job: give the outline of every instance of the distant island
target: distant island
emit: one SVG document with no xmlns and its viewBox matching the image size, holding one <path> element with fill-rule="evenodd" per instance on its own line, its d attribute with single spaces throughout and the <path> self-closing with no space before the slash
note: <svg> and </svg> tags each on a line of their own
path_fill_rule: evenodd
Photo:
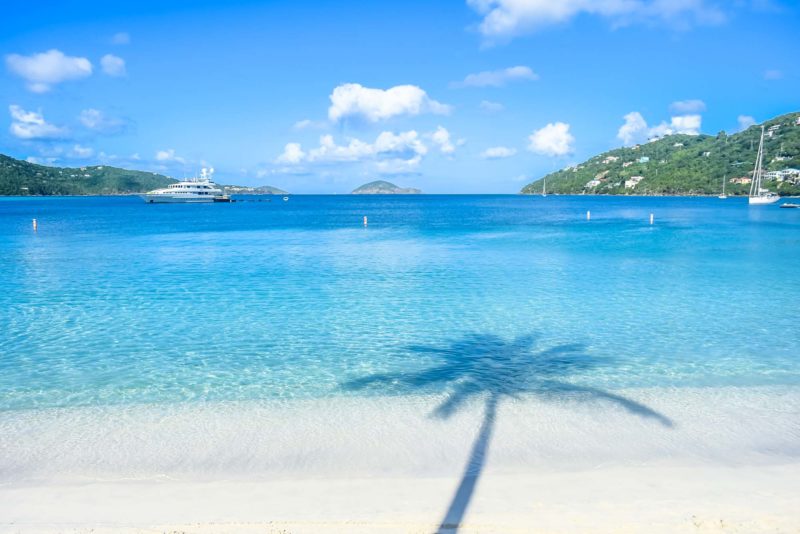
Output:
<svg viewBox="0 0 800 534">
<path fill-rule="evenodd" d="M 402 188 L 392 183 L 382 180 L 378 180 L 364 184 L 352 191 L 352 194 L 422 194 L 421 190 L 413 188 Z"/>
<path fill-rule="evenodd" d="M 175 179 L 157 173 L 125 169 L 103 165 L 72 168 L 39 165 L 0 154 L 0 196 L 13 196 L 90 195 L 117 195 L 142 193 L 176 183 Z M 271 186 L 250 187 L 220 184 L 226 194 L 287 194 L 284 190 Z"/>
<path fill-rule="evenodd" d="M 584 162 L 550 174 L 527 185 L 521 190 L 521 194 L 541 194 L 546 179 L 547 193 L 560 194 L 661 195 L 720 195 L 724 179 L 728 195 L 748 195 L 762 125 L 753 125 L 744 131 L 731 135 L 721 132 L 715 136 L 703 135 L 670 135 L 644 144 L 612 150 L 593 157 Z M 791 113 L 766 121 L 765 152 L 766 187 L 781 195 L 800 195 L 800 113 Z"/>
</svg>

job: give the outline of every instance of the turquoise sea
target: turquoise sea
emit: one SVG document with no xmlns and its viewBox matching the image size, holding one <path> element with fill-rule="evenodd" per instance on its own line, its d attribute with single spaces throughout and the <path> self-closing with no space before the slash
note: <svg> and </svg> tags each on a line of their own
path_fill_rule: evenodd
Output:
<svg viewBox="0 0 800 534">
<path fill-rule="evenodd" d="M 324 196 L 248 197 L 228 205 L 147 205 L 136 197 L 0 198 L 0 391 L 0 478 L 66 473 L 193 470 L 192 461 L 222 470 L 278 469 L 290 464 L 314 467 L 343 461 L 325 447 L 368 451 L 395 447 L 392 465 L 425 439 L 433 449 L 422 470 L 447 456 L 446 435 L 468 444 L 481 419 L 468 410 L 493 397 L 518 425 L 495 439 L 509 464 L 550 459 L 559 450 L 558 435 L 580 443 L 579 457 L 613 449 L 600 426 L 635 425 L 610 436 L 641 435 L 650 459 L 728 442 L 691 425 L 720 423 L 724 404 L 731 424 L 725 435 L 755 455 L 797 456 L 800 367 L 800 210 L 748 206 L 745 199 L 560 197 L 561 196 Z M 155 448 L 142 457 L 121 452 L 131 441 Z M 192 460 L 176 456 L 179 448 L 215 447 Z M 618 461 L 641 455 L 619 446 Z M 748 445 L 737 431 L 764 438 Z M 313 449 L 298 449 L 298 441 L 316 443 Z M 114 451 L 85 451 L 98 443 Z M 589 440 L 580 421 L 594 429 Z M 368 470 L 363 456 L 352 461 Z"/>
</svg>

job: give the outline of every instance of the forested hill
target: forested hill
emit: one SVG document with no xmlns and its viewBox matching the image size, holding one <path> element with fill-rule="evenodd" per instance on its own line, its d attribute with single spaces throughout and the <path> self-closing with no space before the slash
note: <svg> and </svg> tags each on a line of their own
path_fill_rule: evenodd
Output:
<svg viewBox="0 0 800 534">
<path fill-rule="evenodd" d="M 65 168 L 44 166 L 16 159 L 0 154 L 0 195 L 96 195 L 138 193 L 162 187 L 175 182 L 173 179 L 156 173 L 123 169 L 107 166 L 91 166 L 76 168 Z"/>
<path fill-rule="evenodd" d="M 0 195 L 10 196 L 45 195 L 113 195 L 141 193 L 164 187 L 178 181 L 157 173 L 125 169 L 107 166 L 90 166 L 75 168 L 50 167 L 19 160 L 0 154 Z M 220 185 L 226 194 L 286 194 L 286 192 L 273 186 L 254 186 Z"/>
<path fill-rule="evenodd" d="M 742 132 L 731 135 L 721 132 L 717 136 L 701 135 L 671 135 L 645 144 L 608 151 L 575 166 L 552 173 L 524 187 L 521 194 L 541 194 L 545 177 L 548 193 L 565 194 L 697 195 L 715 195 L 721 192 L 723 179 L 726 179 L 726 193 L 731 194 L 747 194 L 761 131 L 761 125 L 755 125 Z M 790 113 L 764 122 L 766 128 L 764 166 L 767 171 L 800 169 L 800 113 Z M 788 172 L 772 177 L 764 185 L 769 189 L 783 195 L 800 195 L 800 173 Z"/>
</svg>

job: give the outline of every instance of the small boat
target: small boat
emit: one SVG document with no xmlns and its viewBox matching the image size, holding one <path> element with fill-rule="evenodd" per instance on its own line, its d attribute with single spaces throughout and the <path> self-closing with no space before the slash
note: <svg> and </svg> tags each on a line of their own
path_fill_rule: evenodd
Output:
<svg viewBox="0 0 800 534">
<path fill-rule="evenodd" d="M 748 202 L 752 205 L 765 205 L 774 203 L 778 201 L 780 197 L 775 193 L 768 190 L 762 187 L 763 173 L 763 163 L 764 127 L 762 124 L 762 128 L 757 156 L 752 179 Z"/>
<path fill-rule="evenodd" d="M 785 203 L 778 206 L 781 208 L 800 208 L 800 204 L 790 203 Z"/>
</svg>

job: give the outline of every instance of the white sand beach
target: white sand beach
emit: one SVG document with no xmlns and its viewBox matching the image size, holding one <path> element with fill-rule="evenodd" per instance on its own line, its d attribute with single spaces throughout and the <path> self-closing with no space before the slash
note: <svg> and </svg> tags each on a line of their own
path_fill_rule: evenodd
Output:
<svg viewBox="0 0 800 534">
<path fill-rule="evenodd" d="M 626 390 L 617 393 L 668 418 L 669 424 L 634 413 L 615 402 L 529 399 L 504 401 L 498 406 L 493 433 L 487 438 L 480 463 L 463 476 L 481 426 L 482 407 L 477 401 L 445 421 L 429 415 L 442 397 L 341 398 L 318 401 L 127 406 L 6 412 L 0 420 L 0 529 L 4 532 L 402 532 L 437 532 L 461 481 L 478 482 L 458 511 L 462 532 L 797 532 L 800 528 L 800 421 L 800 393 L 793 387 L 764 388 L 700 388 Z"/>
<path fill-rule="evenodd" d="M 440 517 L 456 485 L 451 478 L 412 478 L 328 479 L 199 482 L 164 480 L 6 486 L 0 489 L 3 532 L 176 532 L 362 533 L 379 532 L 426 533 L 437 532 Z M 572 532 L 592 533 L 619 532 L 671 533 L 682 532 L 798 532 L 800 528 L 800 464 L 752 467 L 699 466 L 603 468 L 569 473 L 484 474 L 459 532 L 479 533 Z"/>
</svg>

